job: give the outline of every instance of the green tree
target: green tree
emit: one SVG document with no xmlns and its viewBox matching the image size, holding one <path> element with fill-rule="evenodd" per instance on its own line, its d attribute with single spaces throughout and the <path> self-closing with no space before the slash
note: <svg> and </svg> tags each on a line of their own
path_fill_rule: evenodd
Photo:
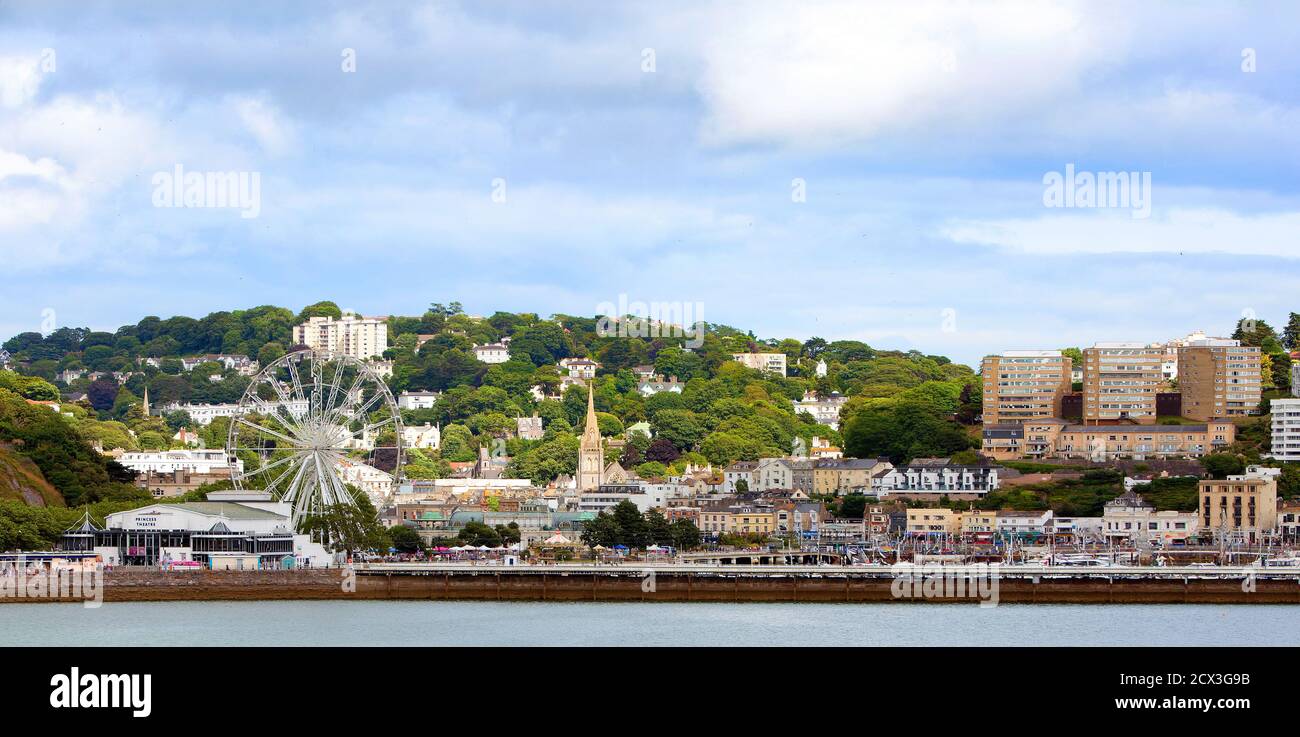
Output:
<svg viewBox="0 0 1300 737">
<path fill-rule="evenodd" d="M 1229 475 L 1235 475 L 1243 473 L 1245 469 L 1245 461 L 1241 456 L 1231 453 L 1222 452 L 1202 455 L 1200 462 L 1202 466 L 1214 479 L 1224 479 Z"/>
<path fill-rule="evenodd" d="M 399 553 L 415 553 L 423 551 L 425 547 L 422 538 L 414 528 L 403 525 L 397 525 L 387 529 L 391 542 L 391 547 L 395 548 Z"/>
</svg>

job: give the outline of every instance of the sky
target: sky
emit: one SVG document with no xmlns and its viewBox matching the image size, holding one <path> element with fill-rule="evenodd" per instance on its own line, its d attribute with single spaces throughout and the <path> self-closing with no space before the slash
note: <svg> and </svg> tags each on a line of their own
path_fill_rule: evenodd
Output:
<svg viewBox="0 0 1300 737">
<path fill-rule="evenodd" d="M 284 2 L 241 4 L 0 2 L 0 336 L 65 326 L 110 330 L 148 316 L 190 315 L 270 304 L 293 308 L 327 299 L 365 315 L 420 314 L 432 303 L 461 302 L 469 314 L 516 311 L 594 315 L 603 304 L 660 302 L 770 338 L 857 339 L 882 349 L 919 350 L 973 364 L 985 353 L 1120 340 L 1163 341 L 1198 330 L 1227 335 L 1242 315 L 1281 325 L 1300 299 L 1300 5 L 1288 3 L 929 2 L 505 2 L 486 3 Z M 247 199 L 222 203 L 216 174 L 242 176 Z M 1090 182 L 1110 181 L 1115 198 L 1088 195 Z"/>
</svg>

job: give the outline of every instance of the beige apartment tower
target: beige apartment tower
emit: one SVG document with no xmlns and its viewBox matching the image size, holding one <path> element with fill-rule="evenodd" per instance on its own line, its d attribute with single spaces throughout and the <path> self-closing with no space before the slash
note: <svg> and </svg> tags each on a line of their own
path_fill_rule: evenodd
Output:
<svg viewBox="0 0 1300 737">
<path fill-rule="evenodd" d="M 1083 424 L 1111 424 L 1129 422 L 1140 424 L 1154 424 L 1157 420 L 1156 397 L 1163 380 L 1162 364 L 1165 352 L 1163 344 L 1151 344 L 1120 342 L 1105 342 L 1083 350 Z"/>
<path fill-rule="evenodd" d="M 1188 418 L 1200 421 L 1243 416 L 1256 413 L 1261 400 L 1262 386 L 1261 348 L 1250 346 L 1243 346 L 1236 339 L 1208 338 L 1192 341 L 1178 350 L 1178 384 L 1182 399 L 1182 415 Z"/>
<path fill-rule="evenodd" d="M 981 363 L 981 374 L 983 381 L 983 424 L 988 425 L 1022 423 L 1026 421 L 1061 416 L 1062 397 L 1071 390 L 1072 360 L 1057 350 L 1018 350 L 985 357 Z"/>
</svg>

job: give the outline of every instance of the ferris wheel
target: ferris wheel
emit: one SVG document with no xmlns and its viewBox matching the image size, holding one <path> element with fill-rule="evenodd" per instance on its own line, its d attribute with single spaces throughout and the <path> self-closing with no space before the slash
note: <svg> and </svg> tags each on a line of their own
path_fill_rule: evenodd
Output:
<svg viewBox="0 0 1300 737">
<path fill-rule="evenodd" d="M 267 490 L 276 499 L 292 504 L 294 527 L 299 528 L 306 517 L 318 515 L 337 504 L 356 504 L 347 484 L 369 492 L 376 479 L 386 480 L 390 489 L 400 480 L 403 461 L 401 414 L 384 380 L 367 363 L 343 354 L 308 349 L 292 352 L 265 366 L 252 380 L 231 417 L 226 448 L 235 489 Z"/>
</svg>

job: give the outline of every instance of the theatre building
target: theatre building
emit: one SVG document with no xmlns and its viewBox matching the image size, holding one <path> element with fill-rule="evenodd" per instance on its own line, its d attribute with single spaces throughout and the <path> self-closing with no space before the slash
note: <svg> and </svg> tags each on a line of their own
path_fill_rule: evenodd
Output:
<svg viewBox="0 0 1300 737">
<path fill-rule="evenodd" d="M 322 545 L 293 532 L 290 504 L 272 500 L 268 493 L 255 491 L 224 491 L 207 494 L 207 501 L 153 505 L 108 515 L 103 530 L 86 521 L 62 535 L 61 550 L 99 553 L 105 564 L 152 566 L 197 565 L 214 570 L 252 570 L 326 566 L 333 558 Z"/>
</svg>

